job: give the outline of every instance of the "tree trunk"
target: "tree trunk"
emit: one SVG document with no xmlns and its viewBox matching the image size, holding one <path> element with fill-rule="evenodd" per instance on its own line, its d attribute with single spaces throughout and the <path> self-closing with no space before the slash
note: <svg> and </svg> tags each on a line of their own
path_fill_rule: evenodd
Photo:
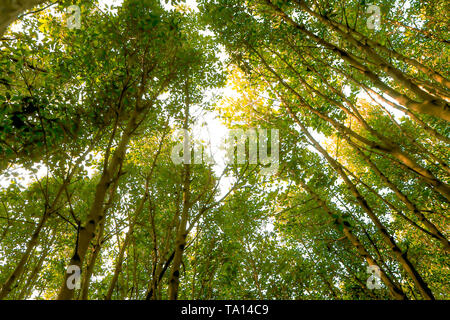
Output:
<svg viewBox="0 0 450 320">
<path fill-rule="evenodd" d="M 115 270 L 106 295 L 104 300 L 111 300 L 112 295 L 118 280 L 119 274 L 122 270 L 122 266 L 125 253 L 125 251 L 130 243 L 131 237 L 134 231 L 134 227 L 138 217 L 142 211 L 144 206 L 147 199 L 148 185 L 147 183 L 145 193 L 141 200 L 139 205 L 134 214 L 133 219 L 130 224 L 123 243 L 116 261 Z"/>
<path fill-rule="evenodd" d="M 404 252 L 398 247 L 392 236 L 390 236 L 387 230 L 372 210 L 364 197 L 360 194 L 358 190 L 345 173 L 337 161 L 330 157 L 328 153 L 321 146 L 311 135 L 303 124 L 292 111 L 289 105 L 285 104 L 289 112 L 295 121 L 301 128 L 303 132 L 313 144 L 317 151 L 319 151 L 326 159 L 331 166 L 341 177 L 363 210 L 365 211 L 377 228 L 380 234 L 392 252 L 394 256 L 413 280 L 417 288 L 425 299 L 430 300 L 434 300 L 434 296 L 426 283 L 411 263 Z"/>
<path fill-rule="evenodd" d="M 340 217 L 336 218 L 334 217 L 336 216 L 328 206 L 312 189 L 308 187 L 306 183 L 300 178 L 299 181 L 302 186 L 316 201 L 324 210 L 329 216 L 336 220 L 337 223 L 342 226 L 343 233 L 350 242 L 355 248 L 362 258 L 366 260 L 369 265 L 378 265 L 376 261 L 365 248 L 358 238 L 354 235 L 352 231 L 349 227 Z M 387 286 L 392 297 L 399 300 L 406 300 L 407 298 L 401 289 L 390 279 L 381 266 L 379 266 L 380 270 L 380 276 L 383 283 Z"/>
<path fill-rule="evenodd" d="M 95 236 L 95 231 L 98 225 L 104 217 L 103 210 L 106 194 L 112 184 L 115 177 L 119 178 L 118 174 L 124 160 L 129 142 L 134 132 L 138 128 L 142 121 L 139 117 L 150 107 L 142 108 L 139 106 L 145 84 L 142 82 L 141 87 L 138 91 L 138 100 L 124 131 L 108 165 L 104 169 L 99 182 L 96 187 L 95 196 L 88 215 L 84 224 L 80 229 L 79 235 L 74 254 L 70 260 L 69 265 L 78 266 L 82 271 L 82 267 L 86 254 L 87 250 L 91 241 Z M 57 298 L 59 300 L 71 300 L 74 294 L 74 289 L 69 289 L 66 282 L 71 275 L 66 273 L 64 280 Z"/>
</svg>

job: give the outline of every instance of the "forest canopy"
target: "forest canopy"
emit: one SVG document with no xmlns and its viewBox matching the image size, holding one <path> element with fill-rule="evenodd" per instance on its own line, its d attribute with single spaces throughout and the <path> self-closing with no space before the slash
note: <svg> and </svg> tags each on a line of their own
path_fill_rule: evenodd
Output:
<svg viewBox="0 0 450 320">
<path fill-rule="evenodd" d="M 450 153 L 449 2 L 444 0 L 365 0 L 143 0 L 27 0 L 0 3 L 0 299 L 119 300 L 203 299 L 420 300 L 450 299 L 449 205 L 450 201 Z"/>
</svg>

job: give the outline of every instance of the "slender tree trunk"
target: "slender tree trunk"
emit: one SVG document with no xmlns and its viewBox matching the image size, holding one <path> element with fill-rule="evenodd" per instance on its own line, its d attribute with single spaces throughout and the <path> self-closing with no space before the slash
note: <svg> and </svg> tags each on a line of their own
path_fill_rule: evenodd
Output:
<svg viewBox="0 0 450 320">
<path fill-rule="evenodd" d="M 95 266 L 98 257 L 100 253 L 102 248 L 103 238 L 106 216 L 109 210 L 113 204 L 115 195 L 116 194 L 119 178 L 117 176 L 110 191 L 109 199 L 104 208 L 103 218 L 99 224 L 99 228 L 95 243 L 93 252 L 92 252 L 87 265 L 85 274 L 83 278 L 81 290 L 81 300 L 88 300 L 88 294 L 90 282 Z M 121 170 L 119 170 L 118 176 L 121 174 Z"/>
<path fill-rule="evenodd" d="M 270 0 L 265 0 L 268 5 L 275 11 L 275 13 L 292 26 L 314 41 L 335 53 L 349 65 L 353 67 L 365 77 L 372 81 L 374 85 L 397 101 L 397 102 L 413 111 L 420 113 L 428 114 L 445 120 L 450 122 L 450 108 L 448 103 L 437 100 L 431 96 L 423 101 L 416 101 L 410 98 L 406 95 L 395 90 L 383 82 L 378 75 L 371 71 L 368 67 L 357 61 L 357 59 L 350 53 L 335 45 L 324 40 L 308 30 L 302 25 L 297 24 L 297 23 L 278 7 L 273 4 Z M 391 71 L 391 75 L 395 75 L 397 80 L 406 88 L 413 90 L 417 94 L 419 93 L 411 83 L 406 80 L 399 74 L 395 73 L 393 69 L 388 66 L 382 66 L 383 71 Z M 423 98 L 425 93 L 421 93 L 421 97 Z"/>
<path fill-rule="evenodd" d="M 124 131 L 108 165 L 104 169 L 99 182 L 96 187 L 95 196 L 88 215 L 85 224 L 81 226 L 74 254 L 70 260 L 69 265 L 78 266 L 82 271 L 82 266 L 91 240 L 95 237 L 95 232 L 98 225 L 104 217 L 103 210 L 106 194 L 114 180 L 115 177 L 119 178 L 118 174 L 123 163 L 129 142 L 133 134 L 142 122 L 142 113 L 145 116 L 146 111 L 150 108 L 150 105 L 142 107 L 140 105 L 146 82 L 144 78 L 138 91 L 136 105 L 131 115 Z M 66 274 L 60 289 L 57 300 L 71 300 L 74 294 L 74 289 L 69 289 L 67 285 L 67 281 L 71 274 Z"/>
<path fill-rule="evenodd" d="M 407 196 L 403 194 L 401 190 L 387 177 L 386 177 L 372 161 L 372 160 L 359 149 L 357 145 L 352 142 L 351 139 L 347 139 L 349 143 L 357 153 L 363 157 L 366 162 L 377 176 L 389 187 L 406 206 L 419 220 L 436 239 L 441 242 L 443 246 L 445 251 L 450 251 L 450 244 L 448 240 L 436 226 L 424 216 L 414 203 L 411 202 Z"/>
<path fill-rule="evenodd" d="M 340 300 L 340 298 L 335 289 L 328 278 L 326 276 L 318 264 L 314 271 L 318 274 L 335 300 Z M 299 239 L 301 243 L 306 249 L 306 253 L 309 258 L 311 261 L 315 261 L 315 260 L 311 255 L 309 252 L 310 248 L 306 244 L 300 237 Z M 312 247 L 313 252 L 316 251 Z"/>
<path fill-rule="evenodd" d="M 366 283 L 358 277 L 356 273 L 346 264 L 344 259 L 336 252 L 336 254 L 339 258 L 340 262 L 344 265 L 344 267 L 351 278 L 352 278 L 358 283 L 360 287 L 364 292 L 366 294 L 376 301 L 380 298 L 378 296 L 374 294 L 373 290 L 369 290 L 367 287 L 367 283 Z"/>
<path fill-rule="evenodd" d="M 47 220 L 50 213 L 45 212 L 37 226 L 32 236 L 27 244 L 26 249 L 19 262 L 16 266 L 14 270 L 3 285 L 0 294 L 0 300 L 4 299 L 8 295 L 12 289 L 12 286 L 18 278 L 22 275 L 25 265 L 29 258 L 31 253 L 37 244 L 38 242 L 39 235 Z"/>
<path fill-rule="evenodd" d="M 23 287 L 17 299 L 18 300 L 22 300 L 28 296 L 30 292 L 33 288 L 33 286 L 38 274 L 42 268 L 43 264 L 45 260 L 48 255 L 54 240 L 54 235 L 53 237 L 46 246 L 43 251 L 37 263 L 29 275 L 24 286 Z"/>
<path fill-rule="evenodd" d="M 86 267 L 86 271 L 83 278 L 81 289 L 81 293 L 80 300 L 88 300 L 88 296 L 91 276 L 92 276 L 95 266 L 98 257 L 101 251 L 102 241 L 105 222 L 104 218 L 99 225 L 99 230 L 97 236 L 96 242 L 94 246 L 93 250 L 90 256 L 89 261 Z"/>
<path fill-rule="evenodd" d="M 170 248 L 170 240 L 172 236 L 172 232 L 175 227 L 176 229 L 176 223 L 179 218 L 180 214 L 180 210 L 177 204 L 177 209 L 172 220 L 172 222 L 167 229 L 165 238 L 163 254 L 159 254 L 159 262 L 155 262 L 154 262 L 152 277 L 151 281 L 149 283 L 148 288 L 146 294 L 146 300 L 158 299 L 157 294 L 159 289 L 159 285 L 165 273 L 170 266 L 173 260 L 176 251 L 173 251 L 166 261 L 165 258 L 169 252 Z M 154 252 L 156 259 L 155 261 L 158 259 L 158 250 L 155 249 Z M 179 204 L 179 197 L 177 194 L 177 199 L 176 203 Z"/>
<path fill-rule="evenodd" d="M 418 230 L 426 234 L 439 241 L 439 237 L 432 232 L 425 228 L 419 225 L 419 224 L 412 220 L 404 214 L 403 215 L 402 210 L 401 210 L 392 204 L 391 202 L 384 198 L 373 188 L 369 186 L 353 173 L 342 165 L 342 166 L 351 176 L 355 178 L 357 182 L 361 184 L 368 190 L 384 203 L 394 212 L 398 215 L 405 221 Z M 444 245 L 444 250 L 448 251 L 447 250 Z"/>
<path fill-rule="evenodd" d="M 167 271 L 171 264 L 173 260 L 175 254 L 174 250 L 165 263 L 162 260 L 161 262 L 158 266 L 155 273 L 155 277 L 152 282 L 146 295 L 146 300 L 150 300 L 158 298 L 157 297 L 157 293 L 160 288 L 159 285 L 166 271 Z"/>
<path fill-rule="evenodd" d="M 187 232 L 186 228 L 189 217 L 189 210 L 191 205 L 190 200 L 191 191 L 190 190 L 190 179 L 191 175 L 189 163 L 185 163 L 183 167 L 184 178 L 183 187 L 183 208 L 181 214 L 181 218 L 178 227 L 175 245 L 175 251 L 169 283 L 169 290 L 168 294 L 170 300 L 176 300 L 178 296 L 180 269 L 183 254 L 186 244 Z M 187 130 L 189 122 L 189 91 L 188 82 L 186 79 L 185 90 L 186 99 L 185 104 L 185 116 L 183 129 Z"/>
<path fill-rule="evenodd" d="M 368 124 L 353 103 L 346 98 L 344 94 L 332 86 L 328 82 L 313 66 L 309 65 L 307 67 L 312 70 L 331 91 L 341 97 L 351 109 L 351 111 L 340 102 L 334 99 L 333 99 L 312 87 L 290 63 L 279 54 L 276 50 L 272 50 L 269 48 L 276 56 L 296 74 L 296 79 L 300 81 L 307 91 L 311 95 L 311 99 L 315 98 L 314 94 L 321 97 L 331 104 L 336 106 L 346 113 L 350 117 L 354 118 L 359 124 L 371 134 L 382 142 L 383 146 L 387 153 L 395 155 L 396 150 L 401 150 L 401 146 L 373 128 Z M 450 174 L 450 170 L 446 162 L 435 156 L 425 148 L 416 143 L 414 139 L 409 140 L 424 153 L 430 156 L 433 160 L 438 162 L 443 170 Z M 418 167 L 417 163 L 411 159 L 413 158 L 402 151 L 402 156 L 408 159 L 409 163 L 414 163 L 414 167 Z M 326 121 L 333 123 L 333 125 L 339 129 L 339 125 L 335 124 L 334 123 L 331 118 L 324 118 L 320 115 Z M 431 173 L 426 173 L 431 179 Z M 403 132 L 402 127 L 398 126 L 401 131 Z M 372 144 L 371 147 L 378 147 Z M 397 155 L 397 159 L 402 160 Z M 351 134 L 354 135 L 353 131 Z"/>
<path fill-rule="evenodd" d="M 372 210 L 364 197 L 360 194 L 358 190 L 345 173 L 344 171 L 337 161 L 330 157 L 328 153 L 321 146 L 311 135 L 303 124 L 292 111 L 289 105 L 285 104 L 289 112 L 295 121 L 301 128 L 303 132 L 313 144 L 317 151 L 321 153 L 332 167 L 341 177 L 363 210 L 365 211 L 377 228 L 380 234 L 390 249 L 397 260 L 414 282 L 417 288 L 425 299 L 434 300 L 434 296 L 426 283 L 409 260 L 406 255 L 398 246 L 393 238 Z"/>
<path fill-rule="evenodd" d="M 354 235 L 348 224 L 343 221 L 338 215 L 333 213 L 333 212 L 323 200 L 300 178 L 299 181 L 302 186 L 316 201 L 324 210 L 327 214 L 335 220 L 338 224 L 342 226 L 343 233 L 350 242 L 355 248 L 362 258 L 366 260 L 369 265 L 378 265 L 376 261 L 365 248 L 358 238 Z M 380 277 L 383 282 L 388 288 L 390 293 L 393 298 L 401 300 L 406 300 L 407 298 L 403 292 L 389 277 L 385 272 L 381 266 L 379 266 L 380 270 Z M 337 216 L 339 218 L 334 218 Z"/>
<path fill-rule="evenodd" d="M 17 281 L 20 276 L 21 276 L 25 266 L 32 252 L 39 241 L 39 235 L 47 221 L 50 216 L 56 208 L 63 191 L 69 182 L 68 177 L 60 187 L 56 195 L 54 200 L 50 206 L 46 202 L 44 212 L 30 239 L 27 244 L 26 249 L 17 265 L 6 281 L 3 285 L 0 291 L 0 300 L 4 299 L 8 295 L 12 289 L 13 284 Z"/>
<path fill-rule="evenodd" d="M 358 134 L 332 118 L 309 105 L 295 89 L 284 81 L 281 77 L 268 63 L 260 53 L 250 46 L 251 50 L 257 54 L 261 61 L 268 71 L 272 73 L 280 82 L 285 87 L 300 99 L 301 106 L 306 108 L 319 117 L 334 126 L 339 131 L 353 137 L 374 149 L 390 155 L 412 171 L 416 175 L 432 187 L 449 201 L 450 201 L 450 187 L 435 177 L 429 170 L 424 168 L 417 164 L 417 162 L 398 147 L 389 143 L 387 146 L 370 140 Z"/>
<path fill-rule="evenodd" d="M 360 50 L 367 53 L 368 56 L 374 57 L 377 63 L 387 69 L 386 72 L 392 76 L 393 78 L 402 82 L 408 82 L 408 79 L 404 76 L 402 72 L 394 67 L 373 50 L 378 49 L 384 53 L 416 68 L 448 89 L 450 89 L 450 81 L 445 78 L 437 72 L 419 62 L 419 61 L 404 56 L 393 49 L 391 49 L 369 38 L 344 24 L 333 21 L 326 17 L 310 9 L 306 4 L 304 0 L 295 0 L 299 7 L 318 19 L 333 30 L 338 32 L 343 38 Z M 413 88 L 414 92 L 420 88 Z"/>
<path fill-rule="evenodd" d="M 0 37 L 4 34 L 7 28 L 12 22 L 16 20 L 21 13 L 49 0 L 2 0 L 0 4 L 0 10 L 1 14 L 0 17 Z"/>
<path fill-rule="evenodd" d="M 413 120 L 423 129 L 431 136 L 437 139 L 446 143 L 446 144 L 450 144 L 450 139 L 447 137 L 441 134 L 431 127 L 426 124 L 422 119 L 413 112 L 408 109 L 397 104 L 386 98 L 382 95 L 354 78 L 353 76 L 346 72 L 340 69 L 335 67 L 324 61 L 322 63 L 326 64 L 329 68 L 337 72 L 353 82 L 356 85 L 360 87 L 366 91 L 369 96 L 371 96 L 370 93 L 376 96 L 379 100 L 409 116 Z M 313 58 L 315 57 L 309 55 Z"/>
<path fill-rule="evenodd" d="M 134 231 L 134 227 L 136 223 L 138 217 L 143 210 L 146 201 L 148 196 L 148 181 L 147 183 L 145 193 L 140 202 L 138 207 L 134 213 L 133 221 L 131 221 L 123 243 L 116 261 L 113 277 L 111 281 L 106 295 L 104 300 L 111 300 L 112 295 L 115 288 L 121 271 L 126 249 L 127 249 Z"/>
</svg>

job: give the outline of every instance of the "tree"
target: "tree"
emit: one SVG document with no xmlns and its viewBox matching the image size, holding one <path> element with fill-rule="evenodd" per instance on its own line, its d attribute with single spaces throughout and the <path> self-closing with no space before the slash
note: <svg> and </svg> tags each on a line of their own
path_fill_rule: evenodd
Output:
<svg viewBox="0 0 450 320">
<path fill-rule="evenodd" d="M 450 185 L 448 121 L 449 117 L 448 44 L 444 1 L 376 2 L 381 11 L 381 25 L 373 30 L 364 1 L 304 0 L 198 0 L 198 12 L 182 1 L 126 0 L 119 6 L 100 9 L 95 1 L 76 1 L 82 12 L 81 29 L 69 29 L 61 18 L 69 3 L 50 1 L 19 17 L 20 7 L 7 18 L 20 17 L 20 30 L 7 32 L 0 47 L 0 299 L 154 300 L 159 299 L 303 299 L 332 300 L 385 299 L 448 299 L 449 244 L 448 232 Z M 206 138 L 196 131 L 203 125 L 211 129 L 213 135 L 233 130 L 250 133 L 250 140 L 235 139 L 223 157 L 236 158 L 244 148 L 245 161 L 207 162 Z M 224 128 L 216 128 L 201 117 L 206 114 L 221 120 Z M 269 175 L 263 153 L 278 159 Z M 370 270 L 376 270 L 379 283 L 374 290 Z M 189 134 L 191 141 L 178 135 L 179 130 Z"/>
</svg>

